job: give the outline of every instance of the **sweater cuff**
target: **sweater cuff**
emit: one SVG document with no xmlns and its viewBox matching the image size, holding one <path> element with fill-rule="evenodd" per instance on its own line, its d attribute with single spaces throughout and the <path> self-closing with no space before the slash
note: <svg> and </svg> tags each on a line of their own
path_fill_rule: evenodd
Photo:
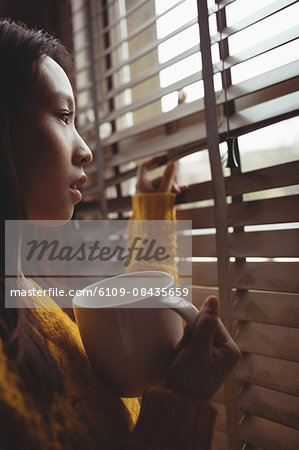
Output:
<svg viewBox="0 0 299 450">
<path fill-rule="evenodd" d="M 159 448 L 177 450 L 210 450 L 211 446 L 213 427 L 216 416 L 216 410 L 210 405 L 195 398 L 176 393 L 170 390 L 158 388 L 152 388 L 146 390 L 143 396 L 140 415 L 133 434 L 134 438 L 143 443 L 152 444 L 154 448 Z"/>
<path fill-rule="evenodd" d="M 172 193 L 144 193 L 142 194 L 138 194 L 132 197 L 133 216 L 132 217 L 133 220 L 175 220 L 176 216 L 175 205 L 176 194 Z"/>
</svg>

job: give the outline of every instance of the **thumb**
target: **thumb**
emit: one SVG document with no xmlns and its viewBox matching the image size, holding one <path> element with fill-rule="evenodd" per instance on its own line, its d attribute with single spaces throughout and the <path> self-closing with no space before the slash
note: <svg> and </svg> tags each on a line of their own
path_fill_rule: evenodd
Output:
<svg viewBox="0 0 299 450">
<path fill-rule="evenodd" d="M 161 184 L 160 182 L 159 192 L 170 192 L 174 181 L 176 165 L 174 162 L 170 162 L 167 166 L 162 177 Z"/>
<path fill-rule="evenodd" d="M 193 342 L 205 347 L 211 347 L 213 343 L 213 340 L 219 325 L 219 300 L 213 296 L 209 296 L 206 300 L 199 314 L 196 322 L 192 339 Z"/>
</svg>

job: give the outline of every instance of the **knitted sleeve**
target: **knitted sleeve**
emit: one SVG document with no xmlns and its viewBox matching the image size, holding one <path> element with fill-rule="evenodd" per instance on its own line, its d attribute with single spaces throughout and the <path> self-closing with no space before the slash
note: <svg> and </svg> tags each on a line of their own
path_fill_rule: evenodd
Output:
<svg viewBox="0 0 299 450">
<path fill-rule="evenodd" d="M 176 194 L 172 193 L 145 193 L 143 194 L 138 194 L 132 197 L 133 216 L 130 218 L 133 220 L 175 220 L 176 218 L 175 202 Z"/>
<path fill-rule="evenodd" d="M 175 202 L 176 194 L 170 193 L 147 193 L 145 194 L 139 194 L 132 197 L 133 215 L 128 224 L 128 237 L 127 242 L 128 248 L 132 246 L 134 241 L 145 247 L 150 248 L 151 244 L 155 248 L 162 246 L 168 258 L 158 260 L 154 258 L 150 260 L 138 260 L 135 255 L 126 271 L 129 272 L 135 272 L 149 270 L 158 270 L 167 272 L 177 276 L 177 266 L 175 261 L 175 257 L 177 252 L 176 233 L 176 219 Z"/>
<path fill-rule="evenodd" d="M 137 423 L 130 437 L 120 444 L 120 446 L 116 446 L 114 450 L 210 450 L 211 448 L 213 427 L 216 416 L 216 412 L 214 408 L 207 403 L 202 403 L 198 399 L 176 393 L 167 389 L 151 388 L 144 392 L 140 415 Z"/>
</svg>

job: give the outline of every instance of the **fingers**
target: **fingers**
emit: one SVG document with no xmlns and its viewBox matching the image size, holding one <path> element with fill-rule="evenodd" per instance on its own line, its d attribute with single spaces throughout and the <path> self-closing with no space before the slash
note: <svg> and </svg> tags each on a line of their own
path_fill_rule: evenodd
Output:
<svg viewBox="0 0 299 450">
<path fill-rule="evenodd" d="M 176 182 L 174 182 L 172 186 L 171 191 L 172 193 L 179 194 L 181 193 L 181 189 L 180 188 Z"/>
<path fill-rule="evenodd" d="M 189 187 L 184 185 L 185 186 L 177 186 L 179 185 L 175 182 L 174 182 L 172 187 L 171 192 L 176 194 L 180 194 L 181 192 L 186 190 L 190 188 Z M 157 178 L 153 180 L 152 179 L 152 184 L 154 187 L 154 188 L 158 189 L 160 185 L 162 178 L 161 176 Z"/>
<path fill-rule="evenodd" d="M 189 189 L 189 186 L 185 185 L 181 186 L 179 186 L 179 188 L 181 192 Z"/>
<path fill-rule="evenodd" d="M 213 347 L 217 353 L 219 360 L 223 360 L 228 368 L 229 372 L 234 367 L 241 358 L 242 354 L 238 346 L 233 339 L 224 325 L 220 319 L 214 338 Z"/>
<path fill-rule="evenodd" d="M 168 171 L 172 169 L 166 169 L 162 177 L 159 177 L 152 181 L 148 179 L 148 171 L 161 165 L 166 163 L 166 156 L 160 156 L 151 159 L 143 163 L 138 167 L 137 171 L 136 194 L 154 192 L 156 191 L 159 192 L 170 192 L 170 189 L 164 191 L 165 179 L 165 172 L 169 173 Z M 162 188 L 161 190 L 161 184 L 163 180 Z"/>
<path fill-rule="evenodd" d="M 184 333 L 183 336 L 176 346 L 174 352 L 174 357 L 185 347 L 189 344 L 188 343 L 190 340 L 193 331 L 191 327 L 187 324 L 184 329 Z"/>
<path fill-rule="evenodd" d="M 143 166 L 149 169 L 153 168 L 167 162 L 167 157 L 165 156 L 160 156 L 152 158 L 151 159 L 141 164 L 143 165 L 140 166 Z"/>
<path fill-rule="evenodd" d="M 152 180 L 152 185 L 156 188 L 158 188 L 161 182 L 162 178 L 161 176 L 159 177 L 155 178 L 157 179 Z"/>
<path fill-rule="evenodd" d="M 148 170 L 158 166 L 165 157 L 163 156 L 164 157 L 158 156 L 160 157 L 155 157 L 143 163 L 138 167 L 137 172 L 137 183 L 141 184 L 147 182 L 147 176 Z"/>
<path fill-rule="evenodd" d="M 148 171 L 146 166 L 147 165 L 143 164 L 139 166 L 137 170 L 137 181 L 139 181 L 143 179 L 144 178 L 146 178 L 147 172 Z"/>
<path fill-rule="evenodd" d="M 217 330 L 219 322 L 219 302 L 216 297 L 210 296 L 212 297 L 208 297 L 199 314 L 195 325 L 194 332 L 192 338 L 193 343 L 206 348 L 211 348 L 213 344 L 213 340 Z"/>
<path fill-rule="evenodd" d="M 216 346 L 226 346 L 232 339 L 228 331 L 225 327 L 221 319 L 219 319 L 219 323 L 214 338 L 214 342 L 212 343 Z"/>
<path fill-rule="evenodd" d="M 203 401 L 209 400 L 232 370 L 240 358 L 240 351 L 219 318 L 219 302 L 216 297 L 212 296 L 207 298 L 199 314 L 193 329 L 186 328 L 182 339 L 177 346 L 177 354 L 165 383 L 166 388 L 189 395 L 195 396 Z"/>
<path fill-rule="evenodd" d="M 176 164 L 174 162 L 170 162 L 166 167 L 158 190 L 160 192 L 171 192 L 173 184 L 174 185 Z"/>
<path fill-rule="evenodd" d="M 176 162 L 170 162 L 168 163 L 162 176 L 160 176 L 153 180 L 148 180 L 148 170 L 150 170 L 160 166 L 167 162 L 167 156 L 158 156 L 160 157 L 155 157 L 143 163 L 139 166 L 137 170 L 137 174 L 136 193 L 155 192 L 171 192 L 176 194 L 180 194 L 184 190 L 188 189 L 188 186 L 178 186 L 178 185 L 175 179 L 176 177 Z"/>
</svg>

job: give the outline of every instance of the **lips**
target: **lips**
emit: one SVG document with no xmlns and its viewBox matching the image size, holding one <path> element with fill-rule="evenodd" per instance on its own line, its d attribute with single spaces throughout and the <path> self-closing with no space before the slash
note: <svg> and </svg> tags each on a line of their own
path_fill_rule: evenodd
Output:
<svg viewBox="0 0 299 450">
<path fill-rule="evenodd" d="M 82 177 L 78 179 L 71 183 L 70 187 L 75 190 L 79 188 L 86 182 L 87 178 L 86 174 L 85 176 L 84 174 Z"/>
<path fill-rule="evenodd" d="M 88 176 L 84 175 L 82 177 L 72 182 L 69 187 L 72 192 L 78 199 L 80 202 L 82 199 L 82 195 L 79 189 L 86 181 Z"/>
</svg>

